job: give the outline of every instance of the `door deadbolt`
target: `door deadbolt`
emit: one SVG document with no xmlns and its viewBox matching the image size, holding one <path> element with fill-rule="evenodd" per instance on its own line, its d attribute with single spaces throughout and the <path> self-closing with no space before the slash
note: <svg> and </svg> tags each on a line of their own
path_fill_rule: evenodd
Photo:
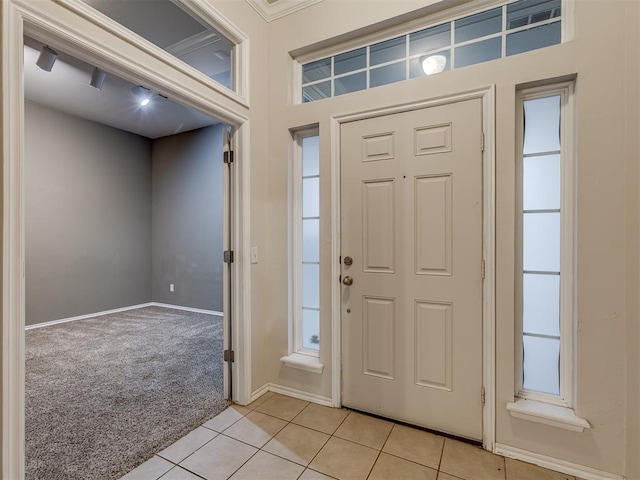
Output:
<svg viewBox="0 0 640 480">
<path fill-rule="evenodd" d="M 344 264 L 347 266 L 351 266 L 353 262 L 353 261 L 352 257 L 348 256 L 347 255 L 344 259 Z"/>
<path fill-rule="evenodd" d="M 353 278 L 350 276 L 345 276 L 343 280 L 343 284 L 349 286 L 353 284 Z"/>
</svg>

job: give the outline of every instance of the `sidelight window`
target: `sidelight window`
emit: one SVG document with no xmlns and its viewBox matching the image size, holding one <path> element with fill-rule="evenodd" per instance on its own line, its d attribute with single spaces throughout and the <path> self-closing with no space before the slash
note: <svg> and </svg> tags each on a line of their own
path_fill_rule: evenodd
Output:
<svg viewBox="0 0 640 480">
<path fill-rule="evenodd" d="M 292 291 L 293 307 L 293 351 L 317 356 L 320 348 L 320 199 L 319 138 L 317 129 L 299 131 L 294 134 L 294 146 L 296 151 L 293 157 L 294 163 L 292 170 L 293 176 L 292 215 L 293 237 L 292 241 L 293 271 Z"/>
<path fill-rule="evenodd" d="M 541 400 L 568 406 L 572 403 L 574 315 L 575 288 L 574 281 L 574 162 L 572 148 L 572 117 L 573 85 L 569 84 L 520 91 L 518 107 L 519 125 L 519 226 L 520 247 L 517 259 L 519 270 L 517 279 L 519 330 L 517 342 L 521 364 L 517 371 L 518 397 Z"/>
</svg>

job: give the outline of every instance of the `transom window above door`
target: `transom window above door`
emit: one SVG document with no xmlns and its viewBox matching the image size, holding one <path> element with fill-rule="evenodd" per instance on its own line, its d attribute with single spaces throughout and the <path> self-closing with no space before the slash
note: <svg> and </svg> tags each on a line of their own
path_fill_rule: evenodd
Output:
<svg viewBox="0 0 640 480">
<path fill-rule="evenodd" d="M 231 90 L 236 90 L 236 81 L 234 73 L 234 43 L 213 27 L 192 12 L 178 0 L 156 0 L 152 1 L 136 0 L 82 0 L 108 17 L 129 29 L 189 65 L 195 68 L 216 82 Z"/>
<path fill-rule="evenodd" d="M 510 56 L 561 43 L 562 37 L 562 0 L 519 0 L 490 8 L 469 15 L 461 16 L 392 38 L 380 36 L 376 42 L 316 60 L 301 62 L 301 104 L 451 70 Z"/>
</svg>

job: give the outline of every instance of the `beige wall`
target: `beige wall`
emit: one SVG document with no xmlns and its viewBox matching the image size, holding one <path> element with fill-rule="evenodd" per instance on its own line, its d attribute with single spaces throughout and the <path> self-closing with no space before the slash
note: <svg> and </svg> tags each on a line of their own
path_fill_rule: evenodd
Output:
<svg viewBox="0 0 640 480">
<path fill-rule="evenodd" d="M 628 384 L 627 407 L 627 422 L 626 475 L 629 480 L 640 480 L 640 321 L 640 301 L 640 197 L 639 193 L 640 179 L 639 157 L 640 153 L 640 94 L 638 87 L 640 80 L 640 35 L 636 26 L 640 19 L 640 3 L 634 1 L 628 8 L 627 37 L 627 49 L 625 58 L 628 83 L 625 92 L 627 99 L 626 135 L 629 150 L 627 155 L 625 176 L 626 180 L 627 204 L 627 263 L 627 287 L 625 292 L 627 297 L 627 380 Z M 635 26 L 631 20 L 635 18 Z"/>
<path fill-rule="evenodd" d="M 252 391 L 269 382 L 272 377 L 267 369 L 267 358 L 270 358 L 270 344 L 277 341 L 278 336 L 272 329 L 270 301 L 272 294 L 274 271 L 286 269 L 286 265 L 272 265 L 272 252 L 267 242 L 267 230 L 273 215 L 284 215 L 277 209 L 269 195 L 270 164 L 267 160 L 270 141 L 269 130 L 269 94 L 270 80 L 268 76 L 269 66 L 269 26 L 247 2 L 235 0 L 210 0 L 215 7 L 250 38 L 250 150 L 247 157 L 251 167 L 249 192 L 251 205 L 251 245 L 259 248 L 259 263 L 251 266 L 252 291 L 251 306 L 253 314 L 251 322 L 252 354 L 251 370 L 252 378 Z"/>
<path fill-rule="evenodd" d="M 637 66 L 637 58 L 621 62 L 626 43 L 625 28 L 635 29 L 631 10 L 636 13 L 634 2 L 579 0 L 576 5 L 576 38 L 572 42 L 476 66 L 304 105 L 291 105 L 291 52 L 428 4 L 428 2 L 329 0 L 270 23 L 269 38 L 269 137 L 266 244 L 269 251 L 269 285 L 260 285 L 260 278 L 254 278 L 254 292 L 268 288 L 267 314 L 259 320 L 268 324 L 259 376 L 254 377 L 253 388 L 260 387 L 265 374 L 270 382 L 329 397 L 331 376 L 329 272 L 323 269 L 322 358 L 327 366 L 321 376 L 296 371 L 280 365 L 279 357 L 287 353 L 287 221 L 288 129 L 318 123 L 321 137 L 322 216 L 329 217 L 329 180 L 331 143 L 330 118 L 335 115 L 456 93 L 496 84 L 497 218 L 497 411 L 497 442 L 621 475 L 625 473 L 625 450 L 629 458 L 638 444 L 625 444 L 627 416 L 637 424 L 636 406 L 627 408 L 626 391 L 638 369 L 628 369 L 627 362 L 638 358 L 631 351 L 634 344 L 626 335 L 633 332 L 637 340 L 637 307 L 626 290 L 631 281 L 637 286 L 637 259 L 630 268 L 624 253 L 637 245 L 636 237 L 627 231 L 625 221 L 637 213 L 636 189 L 637 173 L 624 128 L 625 112 L 635 123 L 624 89 L 634 90 L 636 84 L 629 79 L 629 68 Z M 515 192 L 515 89 L 519 84 L 577 74 L 578 230 L 578 363 L 577 413 L 590 421 L 592 428 L 580 434 L 512 418 L 504 405 L 514 397 L 514 244 Z M 321 234 L 322 256 L 328 258 L 330 235 L 327 224 Z M 631 169 L 635 179 L 625 183 L 625 174 Z M 628 400 L 637 399 L 637 379 L 635 391 Z"/>
<path fill-rule="evenodd" d="M 0 34 L 0 78 L 3 85 L 0 91 L 0 105 L 1 111 L 5 111 L 8 105 L 8 99 L 5 94 L 4 81 L 6 71 L 5 68 L 5 57 L 4 53 L 7 47 L 4 36 Z M 0 138 L 0 150 L 3 161 L 6 156 L 6 148 L 4 142 L 4 136 L 5 126 L 4 119 L 5 115 L 0 115 L 0 128 L 3 133 L 2 138 Z M 0 342 L 0 368 L 3 376 L 2 380 L 3 386 L 8 379 L 4 378 L 5 367 L 4 360 L 5 354 L 3 347 L 5 342 L 3 337 Z M 0 217 L 4 226 L 4 183 L 0 182 L 0 189 L 1 193 L 0 195 L 2 208 L 0 213 Z M 0 25 L 5 26 L 7 15 L 5 5 L 0 5 Z M 5 452 L 7 445 L 3 434 L 0 438 L 0 447 L 2 452 Z M 5 455 L 0 456 L 0 472 L 5 472 Z M 0 427 L 4 433 L 6 427 L 3 423 L 3 416 L 0 420 Z M 2 271 L 4 271 L 4 255 L 0 260 L 0 265 L 2 265 Z M 3 274 L 3 278 L 0 282 L 3 292 L 5 288 Z M 4 392 L 0 390 L 0 394 L 4 396 Z M 1 299 L 0 303 L 3 303 Z"/>
</svg>

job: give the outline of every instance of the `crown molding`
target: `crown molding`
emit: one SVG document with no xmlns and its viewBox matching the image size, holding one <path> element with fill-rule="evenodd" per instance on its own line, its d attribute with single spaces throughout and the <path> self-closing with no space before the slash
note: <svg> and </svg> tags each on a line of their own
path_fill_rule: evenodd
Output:
<svg viewBox="0 0 640 480">
<path fill-rule="evenodd" d="M 270 3 L 266 0 L 246 0 L 262 17 L 265 21 L 270 22 L 320 2 L 324 0 L 278 0 Z"/>
</svg>

